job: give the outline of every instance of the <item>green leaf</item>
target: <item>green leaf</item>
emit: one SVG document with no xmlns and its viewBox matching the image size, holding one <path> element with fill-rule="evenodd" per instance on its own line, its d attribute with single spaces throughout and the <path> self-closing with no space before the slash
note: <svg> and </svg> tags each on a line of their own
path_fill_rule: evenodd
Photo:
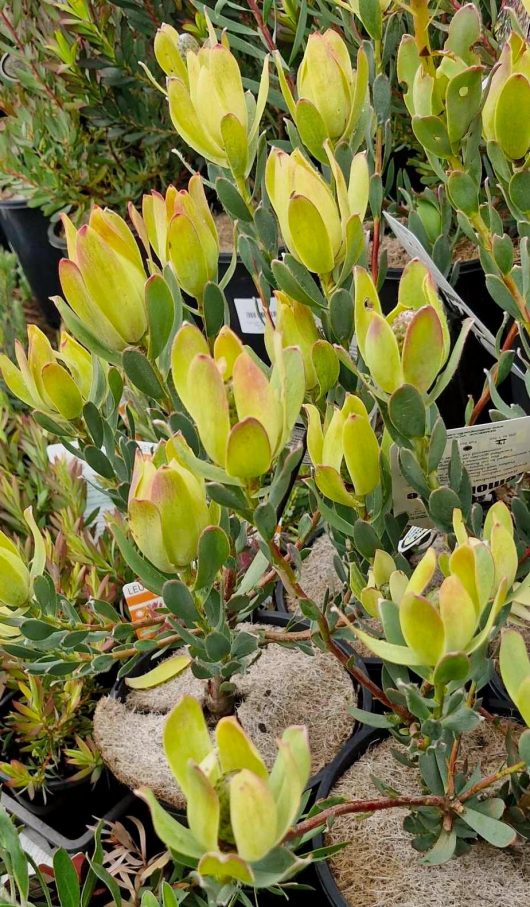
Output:
<svg viewBox="0 0 530 907">
<path fill-rule="evenodd" d="M 464 807 L 464 810 L 459 814 L 461 819 L 471 828 L 489 843 L 496 847 L 503 848 L 510 846 L 516 839 L 516 831 L 508 825 L 468 807 Z"/>
<path fill-rule="evenodd" d="M 69 855 L 65 849 L 61 848 L 54 853 L 53 860 L 53 866 L 56 885 L 61 907 L 79 907 L 80 895 L 80 888 L 78 875 Z"/>
<path fill-rule="evenodd" d="M 409 482 L 413 489 L 424 497 L 428 497 L 430 493 L 430 489 L 425 476 L 413 452 L 405 448 L 399 449 L 399 467 L 405 479 Z"/>
<path fill-rule="evenodd" d="M 122 900 L 119 886 L 116 881 L 104 867 L 93 859 L 88 859 L 90 869 L 94 874 L 106 887 L 112 896 L 113 902 L 113 907 L 121 907 Z"/>
<path fill-rule="evenodd" d="M 29 880 L 28 863 L 22 848 L 18 834 L 6 810 L 0 804 L 0 855 L 5 863 L 8 870 L 13 876 L 23 904 L 27 902 L 29 891 Z"/>
<path fill-rule="evenodd" d="M 349 342 L 353 334 L 354 328 L 354 312 L 352 294 L 344 289 L 339 288 L 333 294 L 330 301 L 330 320 L 333 333 L 337 341 L 341 343 Z"/>
<path fill-rule="evenodd" d="M 224 507 L 234 510 L 246 517 L 251 517 L 247 500 L 241 488 L 236 486 L 226 486 L 217 482 L 210 482 L 207 486 L 209 498 Z"/>
<path fill-rule="evenodd" d="M 162 596 L 166 607 L 188 627 L 192 627 L 200 622 L 200 616 L 191 592 L 184 583 L 177 579 L 167 580 L 162 589 Z"/>
<path fill-rule="evenodd" d="M 114 469 L 110 461 L 104 452 L 94 446 L 86 446 L 83 451 L 83 455 L 88 465 L 99 475 L 107 479 L 115 479 L 115 474 Z"/>
<path fill-rule="evenodd" d="M 220 632 L 216 631 L 210 633 L 206 636 L 205 641 L 206 651 L 209 659 L 214 662 L 218 662 L 221 661 L 229 655 L 231 650 L 231 639 Z"/>
<path fill-rule="evenodd" d="M 40 641 L 45 639 L 57 631 L 57 628 L 43 621 L 35 619 L 28 619 L 21 624 L 20 629 L 23 635 L 28 639 L 35 641 Z"/>
<path fill-rule="evenodd" d="M 215 337 L 224 324 L 226 304 L 224 293 L 216 283 L 210 281 L 205 286 L 203 303 L 204 309 L 204 319 L 207 337 Z"/>
<path fill-rule="evenodd" d="M 470 668 L 469 658 L 462 652 L 456 653 L 449 653 L 442 657 L 436 666 L 433 677 L 434 684 L 447 684 L 454 681 L 462 682 L 467 678 Z"/>
<path fill-rule="evenodd" d="M 201 589 L 212 585 L 218 572 L 224 564 L 230 553 L 230 542 L 225 532 L 219 526 L 210 526 L 205 529 L 200 536 L 198 548 L 198 565 L 194 588 Z"/>
<path fill-rule="evenodd" d="M 137 349 L 130 347 L 123 351 L 123 366 L 126 374 L 132 384 L 148 397 L 157 400 L 163 400 L 167 395 L 153 367 L 145 355 Z"/>
<path fill-rule="evenodd" d="M 357 519 L 354 525 L 353 535 L 355 546 L 362 556 L 368 559 L 373 558 L 377 549 L 381 547 L 380 540 L 371 524 L 361 519 Z"/>
<path fill-rule="evenodd" d="M 527 215 L 530 211 L 530 170 L 523 170 L 515 173 L 510 180 L 509 189 L 510 198 L 513 204 L 522 212 Z"/>
<path fill-rule="evenodd" d="M 365 710 L 354 707 L 350 707 L 349 712 L 355 719 L 364 725 L 377 728 L 387 729 L 393 727 L 394 723 L 385 715 L 369 712 Z"/>
<path fill-rule="evenodd" d="M 218 177 L 215 182 L 215 188 L 220 201 L 226 211 L 233 219 L 251 223 L 252 215 L 240 194 L 233 183 L 224 177 Z"/>
<path fill-rule="evenodd" d="M 429 513 L 434 523 L 441 528 L 449 532 L 452 527 L 453 512 L 455 508 L 461 509 L 461 503 L 459 497 L 452 489 L 447 486 L 442 486 L 431 492 L 428 502 Z"/>
<path fill-rule="evenodd" d="M 482 93 L 482 83 L 483 71 L 481 66 L 475 66 L 467 69 L 453 77 L 448 84 L 446 94 L 446 106 L 448 137 L 451 143 L 456 143 L 463 139 L 480 108 Z"/>
<path fill-rule="evenodd" d="M 133 572 L 148 590 L 156 594 L 161 594 L 165 583 L 170 577 L 162 573 L 142 557 L 134 546 L 128 539 L 120 525 L 114 520 L 110 520 L 109 525 L 110 529 L 121 552 L 125 560 Z"/>
<path fill-rule="evenodd" d="M 146 306 L 149 329 L 149 356 L 151 360 L 157 359 L 164 349 L 169 339 L 173 325 L 175 313 L 175 307 L 171 291 L 163 277 L 155 274 L 148 279 L 145 286 L 145 294 Z"/>
<path fill-rule="evenodd" d="M 394 391 L 390 398 L 389 405 L 389 415 L 391 420 L 400 434 L 407 438 L 420 438 L 424 436 L 426 425 L 426 411 L 422 396 L 418 390 L 412 385 L 404 384 Z"/>
<path fill-rule="evenodd" d="M 471 175 L 462 171 L 454 171 L 449 175 L 448 182 L 448 192 L 454 206 L 468 216 L 478 212 L 479 203 L 478 196 L 479 189 Z"/>
<path fill-rule="evenodd" d="M 521 734 L 518 745 L 519 754 L 522 760 L 528 765 L 530 765 L 530 730 L 528 729 Z"/>
<path fill-rule="evenodd" d="M 275 508 L 269 502 L 261 504 L 257 507 L 254 513 L 254 521 L 257 529 L 265 540 L 270 540 L 276 531 L 277 525 L 277 517 Z"/>
<path fill-rule="evenodd" d="M 271 265 L 273 274 L 280 288 L 289 295 L 313 309 L 327 309 L 327 303 L 317 284 L 305 267 L 295 260 L 292 255 L 286 254 L 283 261 L 274 260 Z"/>
<path fill-rule="evenodd" d="M 428 116 L 424 117 L 414 116 L 412 120 L 413 130 L 416 137 L 426 151 L 438 157 L 446 158 L 451 156 L 452 150 L 446 127 L 440 117 L 434 116 Z"/>
<path fill-rule="evenodd" d="M 95 446 L 99 448 L 103 445 L 103 424 L 101 416 L 97 407 L 91 401 L 85 404 L 83 411 L 83 418 L 93 441 Z"/>
<path fill-rule="evenodd" d="M 447 431 L 443 419 L 438 417 L 433 426 L 430 439 L 427 463 L 427 468 L 429 473 L 437 469 L 444 453 L 447 439 Z"/>
<path fill-rule="evenodd" d="M 380 40 L 382 36 L 382 17 L 381 6 L 379 0 L 359 0 L 359 17 L 368 33 L 373 40 Z M 375 107 L 375 99 L 374 104 Z"/>
<path fill-rule="evenodd" d="M 501 278 L 496 275 L 490 274 L 486 274 L 486 284 L 488 291 L 494 300 L 503 310 L 508 312 L 513 318 L 517 320 L 521 318 L 521 314 L 517 305 L 512 295 L 507 288 Z"/>
<path fill-rule="evenodd" d="M 456 830 L 446 831 L 442 829 L 436 842 L 423 859 L 422 862 L 430 866 L 440 865 L 448 861 L 453 857 L 457 840 Z"/>
<path fill-rule="evenodd" d="M 433 388 L 425 399 L 428 406 L 437 399 L 450 382 L 456 371 L 464 348 L 465 342 L 473 324 L 473 318 L 466 318 L 463 322 L 459 336 L 454 346 L 445 369 L 438 377 Z"/>
</svg>

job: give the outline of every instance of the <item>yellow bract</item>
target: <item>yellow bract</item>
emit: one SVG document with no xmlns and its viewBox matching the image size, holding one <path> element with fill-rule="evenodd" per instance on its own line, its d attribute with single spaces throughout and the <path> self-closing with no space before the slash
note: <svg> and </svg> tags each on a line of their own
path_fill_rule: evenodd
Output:
<svg viewBox="0 0 530 907">
<path fill-rule="evenodd" d="M 164 731 L 164 749 L 171 769 L 186 798 L 188 829 L 166 813 L 148 789 L 139 792 L 149 804 L 156 832 L 170 849 L 198 860 L 199 875 L 242 881 L 260 887 L 253 866 L 279 845 L 298 815 L 301 797 L 309 777 L 311 763 L 306 729 L 298 726 L 288 727 L 278 742 L 278 755 L 270 774 L 257 750 L 234 717 L 220 719 L 215 731 L 215 741 L 211 740 L 200 703 L 185 695 L 166 720 Z M 281 880 L 286 870 L 280 869 L 277 881 Z"/>
</svg>

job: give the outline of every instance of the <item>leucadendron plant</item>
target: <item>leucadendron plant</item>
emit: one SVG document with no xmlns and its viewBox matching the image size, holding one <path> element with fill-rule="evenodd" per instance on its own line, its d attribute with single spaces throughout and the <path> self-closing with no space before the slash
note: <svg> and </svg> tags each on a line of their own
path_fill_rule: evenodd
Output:
<svg viewBox="0 0 530 907">
<path fill-rule="evenodd" d="M 355 712 L 356 719 L 377 722 L 409 749 L 406 757 L 418 771 L 418 797 L 349 806 L 351 812 L 405 805 L 412 809 L 407 825 L 435 863 L 460 852 L 475 835 L 505 846 L 514 836 L 497 792 L 484 808 L 479 797 L 497 781 L 455 771 L 462 737 L 484 720 L 479 694 L 491 671 L 494 643 L 505 619 L 524 620 L 528 609 L 529 522 L 524 489 L 486 511 L 476 500 L 457 440 L 450 451 L 438 401 L 457 370 L 470 324 L 451 337 L 445 307 L 428 267 L 414 259 L 404 269 L 395 306 L 389 310 L 380 301 L 377 238 L 383 195 L 384 72 L 372 79 L 368 41 L 359 47 L 337 17 L 335 34 L 316 35 L 308 42 L 295 84 L 289 72 L 279 80 L 291 114 L 282 143 L 266 143 L 267 63 L 259 89 L 245 92 L 235 56 L 210 24 L 203 48 L 164 27 L 157 39 L 156 55 L 166 74 L 171 114 L 180 137 L 207 160 L 204 175 L 192 174 L 187 188 L 151 194 L 129 212 L 132 228 L 113 212 L 94 208 L 89 223 L 77 230 L 67 221 L 68 256 L 60 266 L 64 300 L 58 303 L 84 371 L 81 382 L 64 354 L 33 344 L 18 373 L 7 367 L 13 389 L 90 469 L 112 505 L 106 524 L 130 572 L 158 601 L 140 621 L 106 601 L 72 602 L 40 565 L 20 604 L 12 602 L 6 623 L 20 638 L 3 643 L 5 654 L 22 659 L 28 672 L 77 679 L 118 667 L 132 688 L 149 688 L 188 670 L 204 684 L 201 708 L 193 705 L 188 738 L 204 741 L 186 763 L 172 766 L 188 800 L 188 827 L 157 812 L 160 834 L 178 834 L 189 850 L 174 849 L 208 893 L 211 904 L 225 903 L 239 883 L 261 886 L 260 863 L 280 848 L 279 884 L 292 859 L 290 844 L 334 816 L 334 806 L 294 827 L 306 770 L 284 785 L 288 747 L 280 746 L 279 766 L 268 773 L 234 722 L 239 677 L 271 642 L 328 650 L 386 709 L 382 717 Z M 481 71 L 474 55 L 477 14 L 465 6 L 446 37 L 442 55 L 430 50 L 423 2 L 412 10 L 417 32 L 404 40 L 401 61 L 417 139 L 451 144 L 445 159 L 429 150 L 429 166 L 446 159 L 453 170 L 463 141 L 462 176 L 480 138 Z M 262 362 L 230 321 L 225 289 L 240 255 L 264 308 L 267 359 Z M 300 577 L 308 538 L 322 523 L 334 540 L 342 589 L 313 602 Z M 429 552 L 414 571 L 398 546 L 408 518 L 395 493 L 402 488 L 447 542 L 445 554 Z M 240 626 L 265 603 L 280 578 L 310 625 L 300 630 Z M 221 279 L 213 206 L 219 203 L 234 222 L 234 255 Z M 337 644 L 343 638 L 369 646 L 385 663 L 379 686 Z M 248 836 L 239 819 L 253 813 L 230 773 L 252 771 L 249 797 L 263 797 L 263 819 Z M 285 533 L 282 519 L 293 488 L 302 486 L 308 506 L 296 526 Z M 64 414 L 50 388 L 50 372 L 67 387 L 77 386 L 76 406 Z M 252 765 L 232 763 L 222 740 L 227 729 L 252 756 Z M 321 62 L 341 89 L 338 113 L 323 96 Z M 382 34 L 361 3 L 358 15 L 367 31 Z M 216 750 L 205 732 L 219 720 Z M 10 586 L 0 571 L 0 600 L 6 600 Z M 373 218 L 371 255 L 366 234 L 368 210 Z M 424 807 L 434 811 L 427 831 L 423 830 Z M 382 24 L 395 13 L 377 4 Z M 379 45 L 374 54 L 382 67 L 385 53 Z"/>
<path fill-rule="evenodd" d="M 242 887 L 253 889 L 274 888 L 280 893 L 282 884 L 288 881 L 310 862 L 311 857 L 299 857 L 285 841 L 302 810 L 303 793 L 310 774 L 311 761 L 306 729 L 300 726 L 287 727 L 278 742 L 278 754 L 270 773 L 258 751 L 234 717 L 225 717 L 218 722 L 211 738 L 200 703 L 190 696 L 184 696 L 165 720 L 163 736 L 164 751 L 171 770 L 186 799 L 187 826 L 162 808 L 148 787 L 136 791 L 150 806 L 155 831 L 177 860 L 181 859 L 192 868 L 191 877 L 196 879 L 212 905 L 234 901 Z"/>
</svg>

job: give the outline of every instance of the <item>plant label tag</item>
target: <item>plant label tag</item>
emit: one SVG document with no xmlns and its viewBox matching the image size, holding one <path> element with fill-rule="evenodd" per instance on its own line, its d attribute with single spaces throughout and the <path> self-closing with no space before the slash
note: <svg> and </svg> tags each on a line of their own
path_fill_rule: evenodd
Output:
<svg viewBox="0 0 530 907">
<path fill-rule="evenodd" d="M 494 423 L 448 430 L 445 450 L 438 468 L 438 477 L 441 485 L 447 484 L 453 440 L 457 442 L 463 466 L 468 470 L 472 486 L 473 499 L 481 503 L 493 502 L 495 490 L 508 483 L 516 481 L 523 473 L 530 471 L 530 415 L 515 419 L 498 421 Z M 397 445 L 393 445 L 391 451 L 391 464 L 394 508 L 396 513 L 406 513 L 414 526 L 431 527 L 432 523 L 420 498 L 403 477 L 399 469 Z"/>
<path fill-rule="evenodd" d="M 155 594 L 146 589 L 138 580 L 124 585 L 123 590 L 123 594 L 131 619 L 133 625 L 147 619 L 155 619 L 160 608 L 164 608 L 164 603 L 162 597 Z M 156 635 L 161 625 L 154 629 L 148 628 L 140 628 L 135 631 L 138 638 L 148 638 Z"/>
<path fill-rule="evenodd" d="M 261 300 L 257 297 L 249 297 L 245 298 L 234 298 L 234 302 L 242 333 L 247 334 L 264 334 L 265 330 L 265 311 Z M 270 298 L 270 313 L 275 320 L 277 307 L 275 298 Z"/>
<path fill-rule="evenodd" d="M 411 526 L 404 536 L 400 540 L 398 544 L 398 552 L 404 554 L 414 548 L 426 548 L 430 545 L 436 534 L 434 530 L 425 527 Z"/>
</svg>

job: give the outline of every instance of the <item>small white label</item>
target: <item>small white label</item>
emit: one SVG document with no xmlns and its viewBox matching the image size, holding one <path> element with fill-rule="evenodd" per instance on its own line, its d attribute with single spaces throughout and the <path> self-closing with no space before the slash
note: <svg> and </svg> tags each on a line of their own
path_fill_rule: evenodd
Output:
<svg viewBox="0 0 530 907">
<path fill-rule="evenodd" d="M 447 484 L 452 442 L 457 440 L 463 466 L 467 469 L 472 485 L 474 501 L 486 501 L 495 489 L 519 477 L 522 473 L 530 471 L 530 415 L 511 420 L 505 420 L 489 424 L 458 428 L 448 430 L 446 447 L 438 469 L 438 477 L 441 484 Z M 407 513 L 412 524 L 422 526 L 432 526 L 431 522 L 417 493 L 409 486 L 399 470 L 397 445 L 393 445 L 391 454 L 394 512 Z"/>
<path fill-rule="evenodd" d="M 234 298 L 234 303 L 240 324 L 241 331 L 245 334 L 264 334 L 265 330 L 265 311 L 261 300 L 257 297 L 245 298 Z M 276 316 L 277 306 L 275 297 L 270 299 L 269 310 L 274 320 Z"/>
</svg>

